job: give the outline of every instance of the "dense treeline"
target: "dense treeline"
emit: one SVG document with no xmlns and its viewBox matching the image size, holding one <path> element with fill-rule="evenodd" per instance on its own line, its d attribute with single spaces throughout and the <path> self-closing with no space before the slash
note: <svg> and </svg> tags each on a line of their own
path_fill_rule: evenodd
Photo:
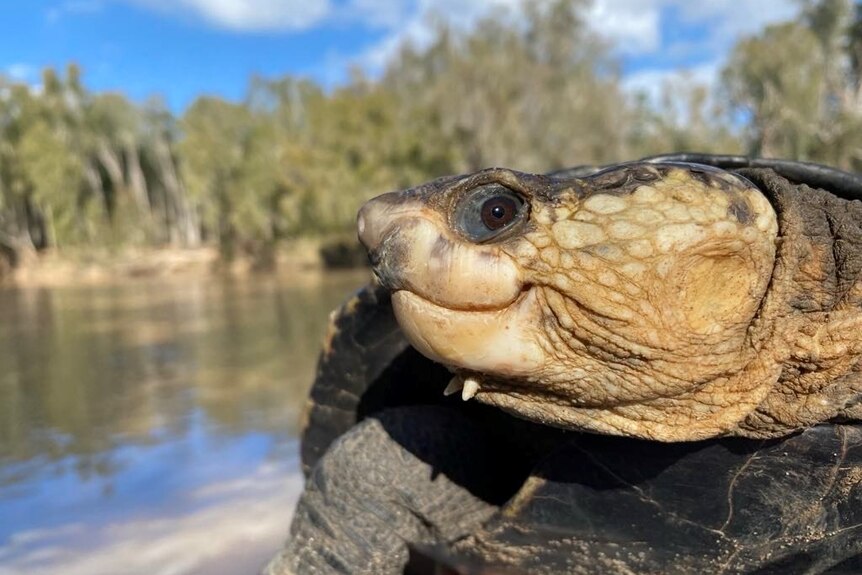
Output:
<svg viewBox="0 0 862 575">
<path fill-rule="evenodd" d="M 297 236 L 338 234 L 350 229 L 358 204 L 369 196 L 441 175 L 497 164 L 536 172 L 582 163 L 604 163 L 672 150 L 739 152 L 823 161 L 849 169 L 862 169 L 862 10 L 853 0 L 808 0 L 798 20 L 770 27 L 758 36 L 742 40 L 734 49 L 715 94 L 683 77 L 663 87 L 660 100 L 624 93 L 614 52 L 583 24 L 583 0 L 558 0 L 527 4 L 526 16 L 517 20 L 504 13 L 489 17 L 470 33 L 439 24 L 432 45 L 420 50 L 406 44 L 378 80 L 356 75 L 347 85 L 332 91 L 300 78 L 252 79 L 243 103 L 202 96 L 178 118 L 156 100 L 138 106 L 119 94 L 88 92 L 74 64 L 61 73 L 46 69 L 40 90 L 0 79 L 0 252 L 9 259 L 48 248 L 218 244 L 227 256 L 239 252 L 266 257 L 280 240 Z"/>
</svg>

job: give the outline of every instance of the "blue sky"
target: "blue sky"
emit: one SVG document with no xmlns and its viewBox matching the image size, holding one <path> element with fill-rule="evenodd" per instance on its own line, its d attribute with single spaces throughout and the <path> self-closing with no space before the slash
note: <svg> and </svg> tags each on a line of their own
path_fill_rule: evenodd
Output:
<svg viewBox="0 0 862 575">
<path fill-rule="evenodd" d="M 293 74 L 309 76 L 331 87 L 344 79 L 350 66 L 358 65 L 372 72 L 379 69 L 400 42 L 408 38 L 419 45 L 429 37 L 427 13 L 432 10 L 457 26 L 470 27 L 488 10 L 516 10 L 521 0 L 38 0 L 0 2 L 0 74 L 36 84 L 42 66 L 62 67 L 73 60 L 84 68 L 86 85 L 95 90 L 121 90 L 139 102 L 154 94 L 162 95 L 173 110 L 183 110 L 198 94 L 216 94 L 235 100 L 243 97 L 250 73 L 272 76 Z M 757 32 L 767 24 L 793 17 L 798 5 L 791 0 L 594 0 L 586 15 L 588 25 L 612 42 L 622 62 L 627 87 L 650 91 L 678 69 L 685 69 L 702 82 L 712 83 L 730 47 L 740 36 Z"/>
</svg>

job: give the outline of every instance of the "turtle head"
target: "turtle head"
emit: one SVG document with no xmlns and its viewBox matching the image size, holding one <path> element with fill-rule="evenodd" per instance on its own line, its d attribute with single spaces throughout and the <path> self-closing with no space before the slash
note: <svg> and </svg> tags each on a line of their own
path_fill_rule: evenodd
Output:
<svg viewBox="0 0 862 575">
<path fill-rule="evenodd" d="M 467 176 L 437 180 L 424 186 L 375 198 L 361 208 L 357 227 L 380 282 L 392 290 L 394 311 L 407 338 L 421 353 L 450 367 L 472 396 L 528 418 L 563 427 L 666 440 L 694 439 L 721 434 L 734 427 L 762 398 L 758 388 L 735 377 L 752 361 L 748 335 L 773 272 L 777 226 L 774 209 L 755 186 L 731 173 L 695 164 L 626 164 L 582 178 L 533 175 L 493 168 Z"/>
</svg>

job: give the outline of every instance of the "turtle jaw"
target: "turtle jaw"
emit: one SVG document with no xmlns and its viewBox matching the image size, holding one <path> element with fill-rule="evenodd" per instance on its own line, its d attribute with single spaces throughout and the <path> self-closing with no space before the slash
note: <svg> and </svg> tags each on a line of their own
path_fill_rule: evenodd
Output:
<svg viewBox="0 0 862 575">
<path fill-rule="evenodd" d="M 392 303 L 396 318 L 409 342 L 422 354 L 452 368 L 480 373 L 493 373 L 495 378 L 528 378 L 541 372 L 547 360 L 536 324 L 542 312 L 534 289 L 524 291 L 511 305 L 496 310 L 462 311 L 455 313 L 451 309 L 440 306 L 410 291 L 398 290 L 392 294 Z"/>
<path fill-rule="evenodd" d="M 535 290 L 529 289 L 521 277 L 522 271 L 515 258 L 497 244 L 479 244 L 466 241 L 452 229 L 447 214 L 430 200 L 407 193 L 384 194 L 366 203 L 359 212 L 357 226 L 360 239 L 368 251 L 375 275 L 382 285 L 392 291 L 392 302 L 395 315 L 407 338 L 420 353 L 457 371 L 517 379 L 529 378 L 542 371 L 547 359 L 540 342 L 542 311 Z"/>
</svg>

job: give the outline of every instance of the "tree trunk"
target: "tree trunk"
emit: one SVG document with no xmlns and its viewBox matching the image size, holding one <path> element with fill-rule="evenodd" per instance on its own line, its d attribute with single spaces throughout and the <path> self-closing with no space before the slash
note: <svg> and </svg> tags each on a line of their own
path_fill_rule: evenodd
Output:
<svg viewBox="0 0 862 575">
<path fill-rule="evenodd" d="M 169 215 L 168 226 L 168 233 L 172 243 L 178 243 L 185 247 L 200 247 L 201 241 L 199 219 L 190 205 L 186 192 L 178 176 L 172 153 L 168 142 L 160 137 L 155 143 L 155 152 L 166 196 L 166 210 Z"/>
<path fill-rule="evenodd" d="M 145 176 L 141 167 L 139 152 L 132 138 L 127 138 L 125 142 L 125 156 L 126 154 L 129 188 L 134 202 L 140 214 L 145 215 L 149 218 L 150 214 L 150 207 L 147 184 Z"/>
<path fill-rule="evenodd" d="M 122 165 L 119 158 L 108 146 L 103 140 L 99 145 L 97 150 L 97 154 L 99 161 L 104 168 L 108 176 L 114 193 L 120 195 L 125 187 L 125 182 Z"/>
</svg>

